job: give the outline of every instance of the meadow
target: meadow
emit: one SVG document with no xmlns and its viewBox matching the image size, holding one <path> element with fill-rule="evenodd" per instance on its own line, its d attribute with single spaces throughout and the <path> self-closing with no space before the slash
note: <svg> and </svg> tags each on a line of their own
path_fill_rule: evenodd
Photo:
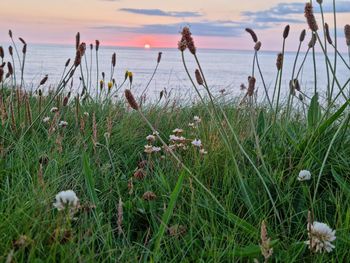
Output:
<svg viewBox="0 0 350 263">
<path fill-rule="evenodd" d="M 305 5 L 305 15 L 308 29 L 301 32 L 292 77 L 283 75 L 284 47 L 289 35 L 290 27 L 286 25 L 280 37 L 283 46 L 276 60 L 276 76 L 272 94 L 267 92 L 266 81 L 259 64 L 259 50 L 264 47 L 252 29 L 245 29 L 252 38 L 252 74 L 243 80 L 241 88 L 245 95 L 239 98 L 228 98 L 223 95 L 214 96 L 200 64 L 200 52 L 188 27 L 183 28 L 178 45 L 183 64 L 198 99 L 195 103 L 181 104 L 181 98 L 174 98 L 162 91 L 157 103 L 148 103 L 144 95 L 156 73 L 162 54 L 158 56 L 155 70 L 140 96 L 135 98 L 133 87 L 133 73 L 126 71 L 124 76 L 114 76 L 117 55 L 111 53 L 111 72 L 98 72 L 99 41 L 87 46 L 76 34 L 76 56 L 67 62 L 62 72 L 62 79 L 55 87 L 47 86 L 47 75 L 30 90 L 25 89 L 23 77 L 27 47 L 26 41 L 20 37 L 18 42 L 10 29 L 9 34 L 12 44 L 8 51 L 0 48 L 1 65 L 0 134 L 0 262 L 13 262 L 348 262 L 350 235 L 350 153 L 349 108 L 350 80 L 341 84 L 336 69 L 338 63 L 344 63 L 350 71 L 350 25 L 344 27 L 349 54 L 349 59 L 337 49 L 337 39 L 324 21 L 316 21 L 310 4 Z M 316 77 L 312 92 L 303 90 L 302 71 L 306 56 L 314 56 L 316 47 L 324 54 L 325 64 L 328 80 L 326 92 L 320 89 Z M 198 68 L 194 73 L 188 70 L 185 54 L 195 59 Z M 92 54 L 98 76 L 92 76 L 90 66 L 86 58 Z M 284 77 L 289 81 L 289 96 L 281 98 Z M 264 98 L 257 98 L 256 87 L 266 90 Z M 299 55 L 300 48 L 306 48 L 305 58 Z M 72 83 L 72 78 L 79 76 L 79 84 Z"/>
</svg>

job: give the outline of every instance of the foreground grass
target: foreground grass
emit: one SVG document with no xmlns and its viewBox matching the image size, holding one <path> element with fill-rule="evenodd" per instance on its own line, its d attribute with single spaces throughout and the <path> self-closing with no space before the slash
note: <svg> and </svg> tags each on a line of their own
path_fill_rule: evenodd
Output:
<svg viewBox="0 0 350 263">
<path fill-rule="evenodd" d="M 342 112 L 314 122 L 301 114 L 287 121 L 283 115 L 273 122 L 273 114 L 262 108 L 238 107 L 235 103 L 223 105 L 223 108 L 243 147 L 259 171 L 259 175 L 244 155 L 227 127 L 227 123 L 223 125 L 230 141 L 229 148 L 224 142 L 216 121 L 211 119 L 205 106 L 146 107 L 142 110 L 166 142 L 175 128 L 184 128 L 184 137 L 191 139 L 200 138 L 208 154 L 203 156 L 189 143 L 188 150 L 177 150 L 176 154 L 212 195 L 196 182 L 164 151 L 148 155 L 144 153 L 145 137 L 152 132 L 136 112 L 131 110 L 123 103 L 96 104 L 92 102 L 79 102 L 79 110 L 73 100 L 66 106 L 62 106 L 62 98 L 54 103 L 59 107 L 59 119 L 69 122 L 65 129 L 54 125 L 56 130 L 49 135 L 50 125 L 42 122 L 42 118 L 25 134 L 30 122 L 23 103 L 20 114 L 15 110 L 15 125 L 8 113 L 8 118 L 3 117 L 1 125 L 0 198 L 0 261 L 4 261 L 12 252 L 14 262 L 130 262 L 156 260 L 160 262 L 223 262 L 263 260 L 260 249 L 260 225 L 264 219 L 274 248 L 273 260 L 284 262 L 314 261 L 319 262 L 345 262 L 348 256 L 350 216 L 349 201 L 350 195 L 349 176 L 350 134 L 348 128 L 348 115 Z M 314 220 L 324 222 L 336 230 L 335 250 L 328 254 L 312 254 L 303 242 L 307 239 L 307 210 L 314 210 Z M 58 191 L 73 189 L 77 194 L 83 208 L 75 216 L 76 220 L 70 220 L 52 207 L 53 200 Z M 175 200 L 170 196 L 177 184 L 179 176 L 185 177 L 164 235 L 160 240 L 160 249 L 156 251 L 156 241 L 159 236 L 163 215 L 170 202 Z M 135 169 L 141 160 L 148 160 L 145 179 L 134 178 Z M 311 181 L 299 182 L 296 177 L 301 169 L 309 169 L 313 175 Z M 38 97 L 30 97 L 29 104 L 34 118 L 39 114 Z M 118 234 L 118 208 L 119 198 L 123 204 L 122 234 Z M 203 121 L 194 129 L 188 127 L 194 116 L 200 116 Z M 151 201 L 143 200 L 143 193 L 153 191 L 157 197 Z M 314 193 L 326 152 L 330 151 L 321 174 L 319 188 Z M 94 113 L 96 117 L 97 144 L 93 142 Z M 40 169 L 39 160 L 48 159 L 43 165 L 43 181 L 40 180 Z M 55 115 L 47 110 L 45 115 L 53 119 Z M 22 234 L 27 238 L 20 244 Z M 108 128 L 108 118 L 113 125 Z M 162 146 L 157 140 L 154 145 Z M 309 201 L 315 196 L 314 202 Z"/>
</svg>

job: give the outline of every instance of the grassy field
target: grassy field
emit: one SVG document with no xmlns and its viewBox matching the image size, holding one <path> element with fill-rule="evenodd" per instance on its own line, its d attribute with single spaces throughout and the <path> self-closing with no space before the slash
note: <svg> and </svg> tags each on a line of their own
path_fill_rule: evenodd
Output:
<svg viewBox="0 0 350 263">
<path fill-rule="evenodd" d="M 77 34 L 77 54 L 72 66 L 67 65 L 61 82 L 50 92 L 42 92 L 46 79 L 37 85 L 37 92 L 25 92 L 21 89 L 23 80 L 16 72 L 2 76 L 0 107 L 0 262 L 194 262 L 348 262 L 350 240 L 350 147 L 348 83 L 338 83 L 333 64 L 325 53 L 326 68 L 330 75 L 325 103 L 318 102 L 319 92 L 317 85 L 313 97 L 307 97 L 300 89 L 297 73 L 293 76 L 289 98 L 282 100 L 280 94 L 282 81 L 276 81 L 274 96 L 260 101 L 256 99 L 255 82 L 264 87 L 264 79 L 259 78 L 258 52 L 260 48 L 254 32 L 248 30 L 255 42 L 253 71 L 248 83 L 245 97 L 238 101 L 213 96 L 205 80 L 190 31 L 185 27 L 179 45 L 181 56 L 188 48 L 199 64 L 195 74 L 189 73 L 190 81 L 197 91 L 200 86 L 207 94 L 198 93 L 200 101 L 188 106 L 175 103 L 173 98 L 162 98 L 161 103 L 141 105 L 132 95 L 132 73 L 126 73 L 123 85 L 101 82 L 101 94 L 95 98 L 88 88 L 92 79 L 82 77 L 82 88 L 80 96 L 66 91 L 72 75 L 86 72 L 82 62 L 85 50 Z M 65 209 L 59 210 L 54 205 L 56 193 L 72 189 L 79 199 L 79 204 L 65 204 Z M 322 235 L 311 227 L 316 222 L 326 223 L 335 232 L 336 240 Z M 110 100 L 109 93 L 118 88 L 123 95 L 124 83 L 130 87 L 126 92 L 126 99 Z M 325 246 L 334 245 L 333 251 L 310 249 L 304 242 L 308 240 Z M 313 45 L 308 44 L 308 51 L 314 49 L 315 43 L 332 48 L 330 43 L 322 40 L 313 29 Z M 277 58 L 277 80 L 282 80 L 284 49 Z M 302 169 L 311 172 L 310 180 L 298 180 Z M 23 70 L 27 44 L 24 40 L 21 56 Z M 287 39 L 289 31 L 288 25 L 283 32 L 283 42 Z M 112 55 L 111 70 L 116 66 Z M 62 195 L 55 203 L 64 202 Z M 4 72 L 8 63 L 0 68 Z"/>
</svg>

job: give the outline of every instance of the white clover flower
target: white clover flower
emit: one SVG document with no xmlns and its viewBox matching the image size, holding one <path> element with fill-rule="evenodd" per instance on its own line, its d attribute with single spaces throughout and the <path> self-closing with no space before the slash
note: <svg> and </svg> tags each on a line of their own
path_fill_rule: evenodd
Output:
<svg viewBox="0 0 350 263">
<path fill-rule="evenodd" d="M 153 134 L 154 136 L 158 136 L 159 134 L 159 132 L 158 131 L 154 131 Z"/>
<path fill-rule="evenodd" d="M 43 122 L 46 123 L 48 123 L 50 121 L 50 117 L 45 117 L 44 119 L 43 117 Z"/>
<path fill-rule="evenodd" d="M 309 246 L 310 250 L 321 253 L 324 252 L 331 252 L 335 247 L 331 242 L 335 240 L 336 238 L 335 234 L 335 230 L 332 230 L 327 224 L 318 222 L 315 221 L 311 226 L 308 223 L 308 232 L 309 240 L 305 242 L 308 246 Z"/>
<path fill-rule="evenodd" d="M 195 123 L 189 123 L 188 126 L 192 128 L 195 128 L 196 127 Z"/>
<path fill-rule="evenodd" d="M 155 152 L 160 152 L 161 151 L 161 147 L 154 147 L 156 146 L 152 147 L 152 151 Z"/>
<path fill-rule="evenodd" d="M 148 135 L 146 138 L 147 141 L 154 142 L 156 138 L 155 137 L 154 135 Z"/>
<path fill-rule="evenodd" d="M 68 122 L 64 121 L 60 121 L 58 125 L 60 126 L 58 127 L 66 127 L 68 124 Z"/>
<path fill-rule="evenodd" d="M 198 116 L 194 116 L 194 119 L 193 119 L 196 124 L 197 122 L 197 124 L 201 122 L 201 118 Z"/>
<path fill-rule="evenodd" d="M 144 152 L 150 154 L 153 152 L 153 146 L 151 145 L 146 145 L 145 144 L 144 149 L 145 147 Z"/>
<path fill-rule="evenodd" d="M 197 139 L 194 140 L 190 143 L 196 147 L 201 147 L 202 145 L 201 140 Z"/>
<path fill-rule="evenodd" d="M 300 181 L 304 181 L 309 180 L 311 179 L 311 175 L 310 171 L 306 170 L 301 170 L 299 173 L 297 180 Z"/>
<path fill-rule="evenodd" d="M 52 113 L 58 112 L 58 108 L 56 107 L 52 107 L 50 111 Z"/>
<path fill-rule="evenodd" d="M 170 135 L 169 138 L 170 141 L 178 141 L 179 139 L 179 137 L 175 135 Z"/>
<path fill-rule="evenodd" d="M 76 194 L 73 190 L 68 190 L 66 191 L 62 191 L 57 194 L 55 198 L 56 200 L 54 204 L 53 202 L 53 206 L 59 211 L 63 210 L 67 207 L 73 211 L 75 211 L 79 206 L 79 200 Z"/>
<path fill-rule="evenodd" d="M 85 112 L 83 113 L 85 117 L 89 117 L 89 113 L 87 112 Z"/>
<path fill-rule="evenodd" d="M 178 134 L 179 134 L 183 133 L 183 129 L 182 129 L 177 128 L 173 130 L 173 133 Z"/>
</svg>

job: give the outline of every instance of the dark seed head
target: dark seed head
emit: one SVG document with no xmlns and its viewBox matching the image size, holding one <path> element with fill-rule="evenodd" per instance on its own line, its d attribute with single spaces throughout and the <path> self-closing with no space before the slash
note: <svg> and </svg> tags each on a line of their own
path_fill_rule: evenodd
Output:
<svg viewBox="0 0 350 263">
<path fill-rule="evenodd" d="M 115 67 L 116 63 L 116 53 L 113 53 L 112 58 L 112 62 L 111 62 L 113 67 Z"/>
<path fill-rule="evenodd" d="M 259 51 L 262 45 L 260 41 L 256 42 L 256 43 L 254 47 L 255 51 Z"/>
<path fill-rule="evenodd" d="M 316 37 L 315 33 L 312 33 L 312 35 L 311 39 L 308 44 L 309 49 L 310 48 L 313 48 L 315 46 L 316 42 Z"/>
<path fill-rule="evenodd" d="M 305 5 L 305 9 L 304 14 L 305 16 L 310 29 L 310 30 L 314 31 L 314 32 L 318 30 L 318 26 L 314 15 L 313 8 L 312 4 L 310 3 L 306 3 Z"/>
<path fill-rule="evenodd" d="M 3 60 L 4 56 L 4 50 L 2 46 L 0 46 L 0 56 Z"/>
<path fill-rule="evenodd" d="M 334 44 L 333 43 L 332 39 L 330 35 L 329 26 L 326 22 L 325 24 L 325 32 L 327 40 L 330 45 Z"/>
<path fill-rule="evenodd" d="M 286 39 L 288 37 L 290 30 L 290 25 L 287 25 L 284 30 L 283 34 L 283 38 Z"/>
<path fill-rule="evenodd" d="M 97 52 L 99 50 L 100 42 L 99 40 L 95 40 L 95 48 Z"/>
<path fill-rule="evenodd" d="M 129 89 L 126 89 L 125 92 L 125 96 L 131 108 L 135 109 L 133 110 L 138 110 L 139 108 L 139 107 L 133 95 Z"/>
<path fill-rule="evenodd" d="M 258 40 L 257 36 L 254 31 L 250 28 L 246 28 L 246 30 L 245 28 L 246 32 L 248 32 L 251 36 L 254 42 L 256 43 Z"/>
<path fill-rule="evenodd" d="M 302 42 L 305 40 L 306 34 L 306 30 L 305 29 L 301 32 L 300 36 L 299 41 Z"/>
<path fill-rule="evenodd" d="M 159 52 L 158 54 L 157 63 L 160 63 L 162 55 L 162 52 Z"/>
<path fill-rule="evenodd" d="M 48 79 L 48 75 L 46 75 L 40 82 L 39 86 L 44 85 Z"/>
<path fill-rule="evenodd" d="M 203 85 L 204 83 L 203 79 L 199 70 L 197 68 L 195 71 L 195 75 L 198 85 Z"/>
<path fill-rule="evenodd" d="M 9 52 L 10 56 L 13 56 L 13 50 L 12 46 L 9 46 Z"/>
<path fill-rule="evenodd" d="M 350 46 L 350 26 L 348 23 L 346 26 L 345 24 L 344 30 L 346 41 L 347 46 Z"/>
<path fill-rule="evenodd" d="M 76 40 L 76 44 L 75 42 L 76 46 L 76 50 L 78 50 L 80 43 L 80 34 L 78 31 L 75 38 Z"/>
</svg>

